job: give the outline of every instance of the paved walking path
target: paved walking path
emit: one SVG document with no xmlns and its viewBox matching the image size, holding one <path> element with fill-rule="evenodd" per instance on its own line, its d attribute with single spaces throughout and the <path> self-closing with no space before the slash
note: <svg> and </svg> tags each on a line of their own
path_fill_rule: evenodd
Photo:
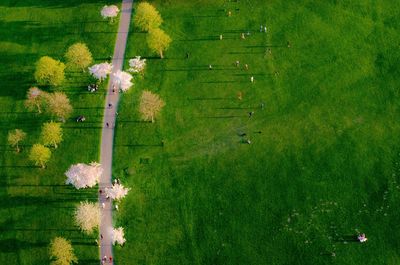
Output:
<svg viewBox="0 0 400 265">
<path fill-rule="evenodd" d="M 118 85 L 114 90 L 113 86 L 114 82 L 113 73 L 122 68 L 131 17 L 132 7 L 133 0 L 123 0 L 122 2 L 119 26 L 112 63 L 113 69 L 108 86 L 105 106 L 103 123 L 100 162 L 104 171 L 100 179 L 99 187 L 103 192 L 105 187 L 111 187 L 112 157 L 113 151 L 114 129 L 119 98 L 118 89 Z M 109 231 L 112 226 L 112 200 L 106 200 L 104 193 L 99 194 L 99 202 L 101 207 L 104 203 L 105 207 L 101 209 L 102 215 L 100 225 L 100 234 L 103 238 L 99 238 L 100 244 L 100 261 L 106 255 L 108 260 L 107 260 L 106 264 L 112 264 L 114 263 L 109 261 L 109 257 L 113 256 L 112 251 L 112 243 L 111 236 Z M 111 108 L 108 104 L 112 104 Z"/>
</svg>

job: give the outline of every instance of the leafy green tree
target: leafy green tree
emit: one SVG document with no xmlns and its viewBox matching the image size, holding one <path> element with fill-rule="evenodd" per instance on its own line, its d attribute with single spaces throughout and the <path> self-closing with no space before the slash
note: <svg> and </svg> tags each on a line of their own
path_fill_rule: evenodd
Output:
<svg viewBox="0 0 400 265">
<path fill-rule="evenodd" d="M 147 40 L 149 48 L 153 51 L 158 53 L 162 59 L 163 57 L 164 59 L 163 52 L 167 50 L 172 40 L 171 39 L 164 31 L 158 28 L 154 29 L 151 29 L 147 37 Z"/>
<path fill-rule="evenodd" d="M 51 265 L 69 265 L 73 262 L 77 264 L 78 260 L 73 251 L 72 245 L 71 245 L 70 241 L 67 240 L 62 237 L 55 237 L 52 241 L 51 239 L 49 250 L 50 254 L 50 258 L 52 261 Z"/>
<path fill-rule="evenodd" d="M 64 80 L 65 76 L 64 77 L 65 64 L 48 56 L 44 56 L 39 59 L 39 60 L 36 65 L 36 70 L 34 74 L 36 81 L 41 85 L 48 85 L 57 86 L 61 84 Z"/>
<path fill-rule="evenodd" d="M 153 93 L 149 91 L 143 91 L 143 92 L 140 99 L 139 110 L 144 120 L 154 122 L 155 118 L 155 117 L 161 110 L 165 105 L 164 101 L 156 94 Z"/>
<path fill-rule="evenodd" d="M 86 44 L 82 43 L 75 43 L 69 47 L 65 55 L 65 57 L 67 61 L 67 66 L 74 69 L 74 68 L 78 68 L 82 70 L 83 71 L 92 63 L 93 59 L 92 60 L 92 55 Z"/>
<path fill-rule="evenodd" d="M 19 143 L 25 139 L 26 138 L 26 134 L 23 130 L 17 129 L 14 130 L 9 132 L 8 135 L 8 142 L 11 146 L 16 148 L 16 152 L 20 152 Z"/>
<path fill-rule="evenodd" d="M 45 168 L 46 163 L 48 162 L 51 156 L 51 152 L 50 149 L 40 144 L 35 144 L 31 149 L 29 156 L 29 159 L 34 162 L 35 162 L 35 165 L 39 165 L 43 168 Z"/>
<path fill-rule="evenodd" d="M 46 146 L 53 146 L 57 149 L 57 145 L 62 141 L 62 130 L 61 125 L 62 124 L 53 122 L 43 123 L 41 134 L 41 142 Z"/>
<path fill-rule="evenodd" d="M 152 29 L 157 28 L 161 25 L 163 21 L 159 13 L 154 6 L 150 4 L 147 2 L 142 2 L 137 6 L 136 10 L 136 13 L 134 19 L 134 24 L 140 29 L 144 31 L 149 31 Z"/>
<path fill-rule="evenodd" d="M 47 97 L 47 111 L 51 114 L 55 116 L 64 122 L 72 113 L 73 109 L 68 98 L 65 93 L 61 92 L 53 92 L 55 93 L 48 94 Z"/>
</svg>

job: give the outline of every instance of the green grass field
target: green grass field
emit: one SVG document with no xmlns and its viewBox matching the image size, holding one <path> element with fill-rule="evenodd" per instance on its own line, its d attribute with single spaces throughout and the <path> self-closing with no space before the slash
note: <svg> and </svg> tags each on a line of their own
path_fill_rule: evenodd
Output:
<svg viewBox="0 0 400 265">
<path fill-rule="evenodd" d="M 49 264 L 48 244 L 54 236 L 63 236 L 71 240 L 80 264 L 98 264 L 98 249 L 94 241 L 95 235 L 89 237 L 80 232 L 74 224 L 72 215 L 75 205 L 83 200 L 97 200 L 96 189 L 78 191 L 65 184 L 64 172 L 74 163 L 86 163 L 99 160 L 100 129 L 103 111 L 104 91 L 96 94 L 88 93 L 85 88 L 90 80 L 88 73 L 67 71 L 65 84 L 56 88 L 43 88 L 48 91 L 64 91 L 69 97 L 74 108 L 74 115 L 63 125 L 64 139 L 57 150 L 53 150 L 53 155 L 45 171 L 33 166 L 27 158 L 31 144 L 37 143 L 41 125 L 51 118 L 27 112 L 22 103 L 29 87 L 36 85 L 33 76 L 34 64 L 41 56 L 48 55 L 56 59 L 64 60 L 63 56 L 69 45 L 79 41 L 87 43 L 96 62 L 102 62 L 112 56 L 117 28 L 117 22 L 111 25 L 100 17 L 100 10 L 103 5 L 113 3 L 119 4 L 119 1 L 70 0 L 62 1 L 34 0 L 14 1 L 2 0 L 0 4 L 0 55 L 1 59 L 0 70 L 1 85 L 0 94 L 0 173 L 1 177 L 0 202 L 0 261 L 4 264 Z M 24 129 L 28 135 L 21 154 L 16 154 L 7 144 L 7 132 L 16 128 Z M 77 124 L 73 119 L 78 115 L 84 115 L 88 118 L 85 123 Z"/>
<path fill-rule="evenodd" d="M 115 216 L 117 224 L 125 227 L 127 242 L 123 248 L 117 247 L 115 257 L 117 264 L 376 264 L 396 264 L 400 263 L 398 222 L 400 213 L 397 207 L 400 201 L 399 185 L 399 112 L 400 6 L 390 1 L 357 0 L 353 1 L 263 1 L 259 0 L 223 1 L 152 1 L 165 19 L 162 26 L 174 40 L 163 61 L 146 49 L 145 34 L 133 28 L 128 42 L 127 59 L 140 55 L 148 58 L 148 64 L 144 79 L 138 80 L 132 91 L 123 96 L 119 111 L 114 158 L 114 174 L 132 189 Z M 155 124 L 141 122 L 137 110 L 139 95 L 144 88 L 160 94 L 167 104 Z M 358 232 L 364 232 L 369 239 L 367 243 L 346 243 L 341 240 Z M 260 24 L 268 26 L 268 33 L 259 33 Z M 241 143 L 243 132 L 252 144 Z M 250 35 L 241 41 L 240 34 L 250 31 Z M 240 60 L 241 66 L 236 69 L 235 60 Z M 236 96 L 240 92 L 244 95 L 241 101 Z M 244 64 L 249 64 L 249 70 L 242 69 Z M 250 76 L 254 76 L 256 82 L 250 83 Z M 208 70 L 208 64 L 213 64 L 213 70 Z"/>
</svg>

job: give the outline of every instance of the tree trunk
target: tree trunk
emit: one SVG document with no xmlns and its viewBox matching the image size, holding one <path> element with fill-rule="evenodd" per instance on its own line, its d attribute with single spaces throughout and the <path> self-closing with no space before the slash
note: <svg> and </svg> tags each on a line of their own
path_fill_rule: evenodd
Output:
<svg viewBox="0 0 400 265">
<path fill-rule="evenodd" d="M 19 153 L 20 151 L 20 149 L 17 143 L 16 148 L 16 152 Z"/>
<path fill-rule="evenodd" d="M 154 115 L 152 115 L 151 118 L 151 122 L 154 123 Z"/>
<path fill-rule="evenodd" d="M 162 48 L 161 50 L 160 48 L 159 53 L 162 60 L 164 57 Z"/>
</svg>

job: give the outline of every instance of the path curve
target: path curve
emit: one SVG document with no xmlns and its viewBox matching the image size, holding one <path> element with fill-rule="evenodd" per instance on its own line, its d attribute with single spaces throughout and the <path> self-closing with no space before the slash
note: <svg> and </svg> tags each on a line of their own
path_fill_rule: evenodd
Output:
<svg viewBox="0 0 400 265">
<path fill-rule="evenodd" d="M 104 170 L 99 181 L 99 187 L 103 192 L 105 187 L 111 187 L 112 169 L 113 142 L 114 138 L 114 127 L 116 119 L 116 111 L 118 107 L 119 98 L 118 89 L 113 94 L 113 86 L 114 80 L 113 73 L 122 69 L 127 40 L 131 18 L 133 0 L 123 0 L 122 2 L 120 20 L 112 63 L 113 68 L 108 85 L 103 120 L 103 125 L 101 141 L 100 162 Z M 109 230 L 112 226 L 112 212 L 113 206 L 111 200 L 106 200 L 104 193 L 99 193 L 99 202 L 100 206 L 105 205 L 101 209 L 101 217 L 99 233 L 103 238 L 99 238 L 100 246 L 100 261 L 104 256 L 113 257 L 111 236 Z M 108 260 L 106 264 L 114 264 Z M 112 105 L 111 109 L 109 106 L 110 102 Z"/>
</svg>

